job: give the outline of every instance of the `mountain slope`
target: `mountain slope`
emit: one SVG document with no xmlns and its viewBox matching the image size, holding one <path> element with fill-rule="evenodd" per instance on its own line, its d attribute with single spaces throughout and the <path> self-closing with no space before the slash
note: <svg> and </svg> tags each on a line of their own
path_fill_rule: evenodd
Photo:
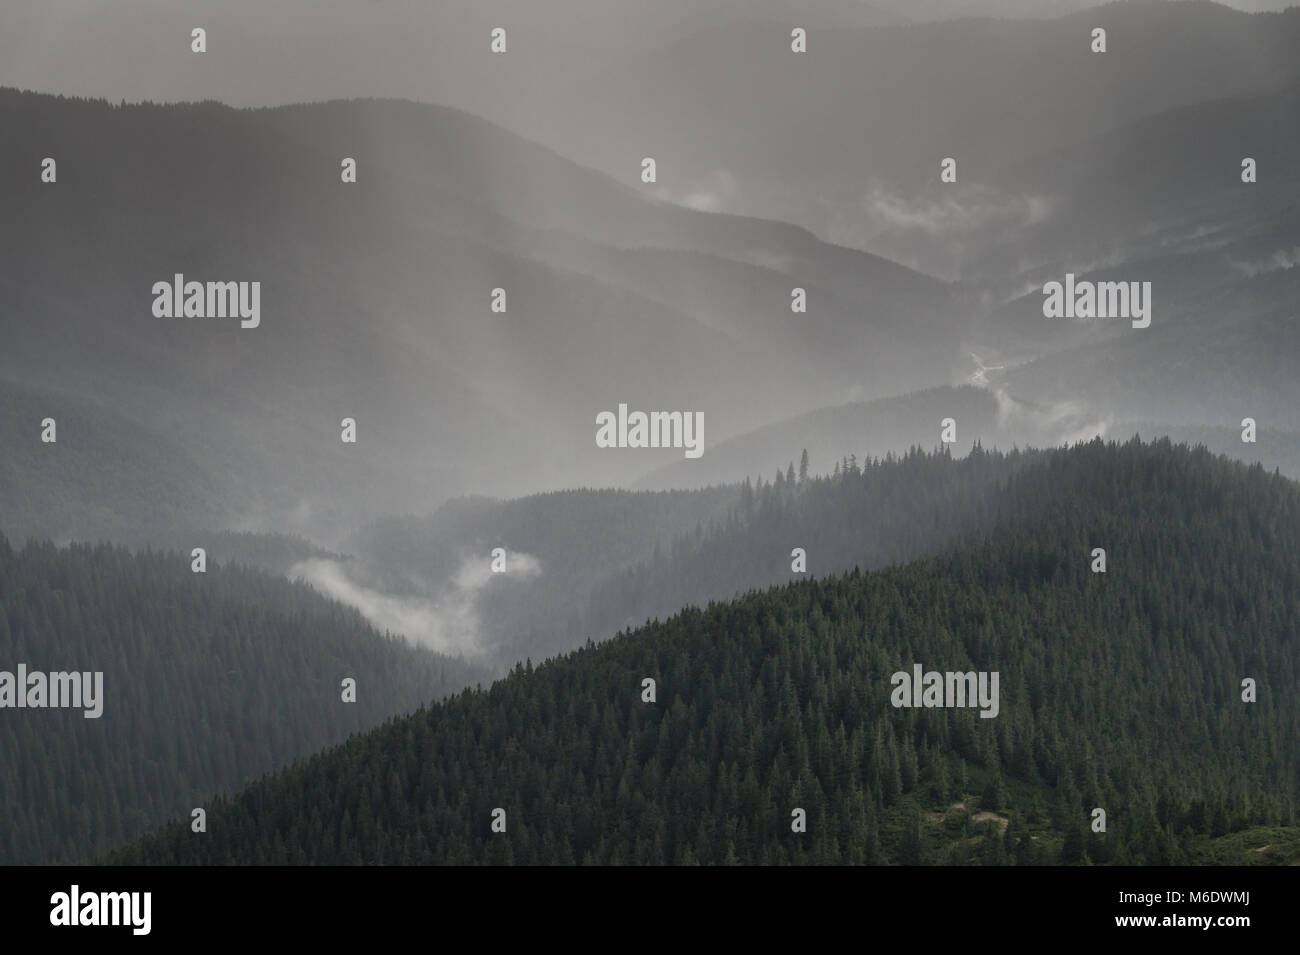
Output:
<svg viewBox="0 0 1300 955">
<path fill-rule="evenodd" d="M 970 534 L 987 532 L 997 513 L 990 502 L 1009 475 L 1042 459 L 1043 451 L 987 453 L 984 448 L 1067 443 L 1071 432 L 1088 433 L 1087 423 L 1060 411 L 1054 415 L 985 390 L 969 388 L 938 390 L 883 402 L 829 409 L 718 446 L 705 475 L 750 473 L 757 478 L 690 491 L 642 492 L 585 489 L 499 501 L 477 499 L 449 503 L 430 516 L 386 519 L 368 526 L 344 544 L 351 559 L 301 565 L 298 572 L 325 589 L 360 587 L 417 605 L 438 607 L 433 623 L 467 618 L 466 645 L 504 669 L 525 658 L 542 659 L 690 605 L 700 605 L 794 579 L 793 548 L 803 549 L 808 571 L 821 576 L 933 556 Z M 1101 420 L 1091 431 L 1205 444 L 1215 453 L 1300 478 L 1300 436 L 1275 428 L 1259 427 L 1256 443 L 1242 443 L 1240 428 L 1203 428 Z M 964 455 L 922 453 L 918 447 L 955 408 Z M 498 546 L 509 555 L 504 573 L 488 575 L 490 556 Z M 806 478 L 795 471 L 799 440 L 811 447 Z M 868 453 L 825 458 L 827 447 L 864 449 Z M 790 463 L 765 477 L 761 460 Z M 671 470 L 657 476 L 666 483 L 683 472 Z"/>
<path fill-rule="evenodd" d="M 1002 183 L 1002 173 L 1037 155 L 1084 146 L 1101 134 L 1175 108 L 1286 85 L 1300 78 L 1294 51 L 1300 39 L 1300 11 L 1251 15 L 1209 2 L 1115 2 L 1050 20 L 969 19 L 858 30 L 810 30 L 807 54 L 790 52 L 790 22 L 741 21 L 695 32 L 602 69 L 598 77 L 578 76 L 556 98 L 574 109 L 537 111 L 521 105 L 505 123 L 596 168 L 615 173 L 649 154 L 659 159 L 661 189 L 675 197 L 708 196 L 721 208 L 796 222 L 821 235 L 944 275 L 959 273 L 963 261 L 1000 232 L 1027 227 L 1049 212 L 1027 183 Z M 958 159 L 958 183 L 939 184 L 940 160 Z M 1108 30 L 1107 53 L 1091 53 L 1091 30 Z"/>
<path fill-rule="evenodd" d="M 677 208 L 464 113 L 405 102 L 360 100 L 238 112 L 213 103 L 121 106 L 0 90 L 0 174 L 7 185 L 0 248 L 13 277 L 0 280 L 0 312 L 12 316 L 0 377 L 35 392 L 67 391 L 174 443 L 240 505 L 247 524 L 304 534 L 329 544 L 380 513 L 429 508 L 458 493 L 506 493 L 619 482 L 681 451 L 612 451 L 595 446 L 595 414 L 619 407 L 701 411 L 708 441 L 859 391 L 883 394 L 910 379 L 946 379 L 956 343 L 941 331 L 952 319 L 946 286 L 882 259 L 826 244 L 789 225 Z M 178 274 L 197 282 L 261 282 L 258 327 L 241 329 L 238 318 L 155 318 L 153 286 Z M 809 288 L 809 316 L 791 313 L 791 288 Z M 40 182 L 41 158 L 58 160 L 57 183 Z M 344 156 L 358 161 L 357 182 L 339 181 Z M 357 421 L 356 445 L 340 441 L 343 418 Z M 490 308 L 497 287 L 506 293 L 506 312 Z"/>
<path fill-rule="evenodd" d="M 1016 399 L 1004 389 L 970 385 L 919 390 L 878 400 L 826 407 L 778 421 L 719 443 L 708 458 L 690 469 L 672 463 L 643 477 L 639 485 L 652 488 L 687 487 L 766 474 L 773 462 L 788 458 L 793 448 L 807 449 L 814 473 L 826 473 L 850 453 L 864 459 L 900 455 L 915 447 L 931 449 L 940 445 L 944 420 L 951 417 L 956 425 L 956 448 L 962 452 L 977 444 L 998 449 L 1053 446 L 1096 435 L 1085 404 L 1064 402 L 1049 406 Z M 977 356 L 968 356 L 975 360 L 972 378 L 994 370 L 981 367 Z"/>
<path fill-rule="evenodd" d="M 1295 215 L 1300 189 L 1286 170 L 1300 145 L 1300 134 L 1290 120 L 1300 106 L 1300 87 L 1293 82 L 1274 89 L 1231 96 L 1226 94 L 1152 115 L 1079 143 L 1031 155 L 1000 170 L 994 182 L 1001 189 L 1019 189 L 1045 198 L 1053 213 L 1016 230 L 992 235 L 966 258 L 967 275 L 988 274 L 1023 280 L 1015 266 L 1030 261 L 1037 266 L 1031 277 L 1070 270 L 1076 273 L 1124 261 L 1212 250 L 1230 257 L 1248 260 L 1274 251 L 1266 246 L 1280 238 L 1294 241 Z M 1256 161 L 1256 177 L 1253 183 L 1242 183 L 1242 163 L 1247 157 Z M 1201 274 L 1188 269 L 1188 282 L 1203 281 Z"/>
<path fill-rule="evenodd" d="M 18 542 L 36 536 L 55 539 L 111 537 L 123 543 L 134 543 L 175 525 L 218 526 L 233 520 L 241 507 L 240 485 L 208 472 L 180 444 L 110 409 L 57 390 L 33 389 L 0 379 L 0 530 Z M 53 443 L 41 441 L 45 419 L 54 421 Z"/>
<path fill-rule="evenodd" d="M 803 548 L 809 570 L 819 575 L 880 566 L 933 554 L 969 531 L 987 526 L 989 497 L 999 481 L 1034 458 L 1033 454 L 991 455 L 976 453 L 960 460 L 914 453 L 884 461 L 846 459 L 844 472 L 833 476 L 751 481 L 688 492 L 569 491 L 505 501 L 475 500 L 449 503 L 428 518 L 402 518 L 375 522 L 348 542 L 349 562 L 303 565 L 299 572 L 323 588 L 363 587 L 415 605 L 437 608 L 430 614 L 433 634 L 445 638 L 446 624 L 469 620 L 470 647 L 504 670 L 525 658 L 544 659 L 691 604 L 701 604 L 792 579 L 792 549 Z M 503 573 L 488 573 L 490 556 L 497 546 L 506 551 Z"/>
<path fill-rule="evenodd" d="M 364 736 L 214 805 L 207 834 L 172 825 L 112 858 L 122 863 L 574 863 L 1060 862 L 1173 863 L 1235 855 L 1221 837 L 1257 826 L 1294 825 L 1300 764 L 1300 643 L 1300 488 L 1289 481 L 1166 443 L 1093 444 L 1053 453 L 1005 483 L 999 525 L 983 540 L 931 560 L 870 574 L 807 582 L 696 610 L 460 696 Z M 998 716 L 983 720 L 974 708 L 902 710 L 891 706 L 891 674 L 916 664 L 935 670 L 997 671 L 1001 676 Z M 980 806 L 1008 825 L 975 831 L 958 817 L 955 832 L 925 813 L 980 792 Z M 1091 547 L 1108 548 L 1108 573 L 1090 573 Z M 1239 683 L 1248 676 L 1258 682 L 1258 703 L 1242 703 Z M 1107 812 L 1106 834 L 1086 832 L 1096 807 Z M 807 810 L 807 833 L 791 832 L 794 809 Z M 645 677 L 656 680 L 657 703 L 641 702 Z M 506 832 L 491 831 L 496 809 L 505 810 Z"/>
<path fill-rule="evenodd" d="M 102 671 L 101 716 L 87 719 L 79 709 L 0 708 L 0 864 L 66 863 L 104 852 L 173 816 L 201 805 L 215 791 L 231 789 L 423 703 L 483 678 L 482 672 L 458 659 L 435 655 L 374 632 L 357 614 L 306 589 L 246 568 L 209 563 L 205 574 L 194 574 L 188 558 L 174 553 L 133 554 L 109 546 L 61 548 L 35 541 L 17 552 L 0 536 L 0 669 L 11 675 L 24 663 L 29 672 Z M 342 680 L 356 679 L 356 703 L 342 702 Z"/>
</svg>

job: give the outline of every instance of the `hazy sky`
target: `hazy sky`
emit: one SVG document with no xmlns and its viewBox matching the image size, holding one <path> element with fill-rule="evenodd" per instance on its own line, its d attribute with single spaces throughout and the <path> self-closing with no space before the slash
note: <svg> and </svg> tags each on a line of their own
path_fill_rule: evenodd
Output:
<svg viewBox="0 0 1300 955">
<path fill-rule="evenodd" d="M 186 435 L 186 413 L 209 415 L 198 457 L 274 434 L 275 457 L 248 456 L 237 513 L 320 534 L 393 509 L 431 510 L 444 496 L 629 482 L 665 462 L 609 455 L 595 440 L 595 415 L 621 406 L 701 412 L 709 446 L 804 412 L 970 378 L 967 360 L 1030 359 L 1046 349 L 1033 302 L 973 325 L 1006 294 L 1033 292 L 1041 270 L 1081 273 L 1200 239 L 1206 226 L 1203 166 L 1181 160 L 1201 131 L 1242 130 L 1211 104 L 1230 95 L 1249 96 L 1252 117 L 1289 116 L 1273 85 L 1300 84 L 1294 53 L 1300 17 L 1253 17 L 1195 0 L 1102 12 L 1133 29 L 1105 61 L 1085 52 L 1093 13 L 1059 23 L 974 22 L 850 30 L 832 26 L 898 24 L 898 14 L 1072 10 L 1071 0 L 709 0 L 0 0 L 0 85 L 116 100 L 214 100 L 244 106 L 384 95 L 462 107 L 608 175 L 604 179 L 454 110 L 371 103 L 263 115 L 251 111 L 74 109 L 14 96 L 0 156 L 11 184 L 26 170 L 26 204 L 6 203 L 12 259 L 45 277 L 14 286 L 43 319 L 26 323 L 47 361 L 26 363 L 21 346 L 0 350 L 0 365 L 44 388 L 76 382 L 155 432 Z M 146 293 L 158 278 L 203 269 L 236 279 L 268 277 L 267 320 L 256 336 L 192 351 L 183 326 L 151 324 Z M 1239 232 L 1240 263 L 1268 262 L 1294 246 L 1292 223 L 1259 225 L 1231 190 L 1211 197 Z M 1125 157 L 1136 139 L 1153 154 L 1171 195 L 1198 197 L 1194 207 L 1138 206 Z M 1113 406 L 1109 394 L 1050 365 L 1025 387 L 1046 408 L 1088 386 Z M 333 428 L 345 414 L 363 422 L 370 454 L 347 456 Z M 703 215 L 715 210 L 793 223 L 820 237 L 927 273 L 816 244 L 807 233 L 761 221 Z M 140 384 L 101 373 L 105 353 L 151 363 Z M 158 389 L 182 390 L 197 379 L 206 387 L 179 411 L 156 400 Z M 788 56 L 789 24 L 808 25 L 812 53 L 803 61 Z M 33 175 L 43 156 L 59 155 L 60 189 L 48 191 Z M 1094 218 L 1091 205 L 1070 206 L 1076 182 L 1115 202 Z M 485 312 L 486 290 L 512 288 L 509 320 Z M 360 156 L 361 180 L 341 192 L 337 157 Z M 937 173 L 942 156 L 961 156 L 962 179 L 950 190 Z M 807 321 L 790 321 L 796 285 L 816 302 Z M 490 53 L 489 28 L 510 29 L 509 56 Z M 946 282 L 975 277 L 974 293 L 955 301 Z M 190 29 L 207 29 L 208 52 L 190 52 Z M 121 240 L 103 246 L 90 215 Z M 641 179 L 647 156 L 658 157 L 658 179 Z M 79 334 L 83 312 L 101 337 Z M 1181 391 L 1167 406 L 1187 415 Z"/>
<path fill-rule="evenodd" d="M 583 165 L 621 176 L 638 133 L 595 117 L 645 116 L 658 150 L 668 150 L 680 129 L 656 127 L 649 120 L 661 114 L 707 124 L 704 132 L 756 120 L 729 113 L 699 117 L 693 107 L 726 97 L 725 83 L 681 85 L 675 79 L 711 75 L 702 62 L 723 25 L 735 23 L 737 36 L 756 19 L 808 27 L 811 35 L 842 39 L 841 49 L 858 50 L 852 29 L 973 15 L 1057 17 L 1094 7 L 1090 0 L 488 0 L 0 0 L 0 86 L 127 101 L 177 102 L 211 99 L 236 106 L 262 106 L 364 97 L 393 97 L 459 107 L 549 147 Z M 679 177 L 662 197 L 706 210 L 724 210 L 796 222 L 836 242 L 880 252 L 933 274 L 955 275 L 955 263 L 936 263 L 910 247 L 882 245 L 880 235 L 862 231 L 863 209 L 845 206 L 841 195 L 820 198 L 830 209 L 809 210 L 807 196 L 736 172 L 747 143 L 722 136 L 727 151 L 667 157 Z M 748 75 L 748 45 L 718 51 L 717 77 Z M 1233 0 L 1229 6 L 1252 11 L 1286 8 L 1288 0 Z M 509 30 L 508 57 L 491 53 L 488 34 L 497 25 Z M 890 195 L 876 196 L 864 182 L 864 199 L 888 214 L 900 213 Z M 987 206 L 1000 211 L 1006 197 L 991 195 L 961 215 L 983 217 Z M 196 25 L 207 29 L 207 53 L 191 53 L 190 32 Z M 933 78 L 927 74 L 906 80 L 922 96 Z M 1167 0 L 1171 3 L 1208 5 L 1209 0 Z M 1120 0 L 1152 7 L 1163 0 Z M 791 192 L 791 203 L 768 200 Z M 953 217 L 937 206 L 948 229 Z M 902 62 L 888 80 L 907 71 Z M 917 210 L 900 210 L 909 221 Z"/>
<path fill-rule="evenodd" d="M 1089 0 L 653 0 L 327 0 L 5 0 L 0 5 L 0 86 L 116 99 L 165 101 L 211 98 L 236 105 L 263 105 L 351 96 L 397 96 L 458 106 L 492 117 L 518 81 L 501 77 L 487 54 L 487 30 L 501 24 L 510 30 L 515 62 L 540 81 L 569 76 L 634 53 L 645 53 L 682 30 L 731 18 L 760 17 L 791 18 L 809 26 L 867 25 L 977 14 L 1050 16 L 1091 6 Z M 209 33 L 209 53 L 200 59 L 189 52 L 189 30 L 203 25 Z M 1230 6 L 1252 11 L 1284 8 L 1287 0 L 1232 0 Z"/>
</svg>

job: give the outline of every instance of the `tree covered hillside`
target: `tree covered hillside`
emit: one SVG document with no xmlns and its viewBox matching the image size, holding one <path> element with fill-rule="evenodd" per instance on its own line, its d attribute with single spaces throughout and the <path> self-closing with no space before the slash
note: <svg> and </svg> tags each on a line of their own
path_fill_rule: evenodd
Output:
<svg viewBox="0 0 1300 955">
<path fill-rule="evenodd" d="M 1259 838 L 1294 847 L 1300 743 L 1300 640 L 1300 488 L 1286 479 L 1181 446 L 1095 443 L 1050 453 L 1000 482 L 1000 518 L 989 532 L 941 556 L 884 570 L 794 583 L 678 615 L 534 668 L 527 664 L 487 690 L 469 691 L 365 735 L 211 805 L 206 834 L 178 822 L 112 857 L 122 863 L 964 863 L 1275 861 Z M 996 671 L 1001 675 L 998 716 L 981 719 L 979 708 L 894 708 L 890 676 L 916 664 L 938 671 Z M 1243 702 L 1241 682 L 1256 680 L 1258 702 Z M 1106 833 L 1088 830 L 1097 808 L 1106 810 Z M 1107 549 L 1107 572 L 1092 572 L 1096 547 Z M 794 809 L 806 810 L 807 832 L 791 831 Z M 656 703 L 643 701 L 645 678 L 656 680 Z M 495 809 L 505 810 L 506 832 L 493 832 Z"/>
<path fill-rule="evenodd" d="M 494 576 L 476 600 L 483 646 L 502 673 L 526 658 L 545 659 L 694 604 L 723 599 L 799 577 L 792 551 L 802 549 L 807 573 L 823 576 L 859 568 L 871 569 L 935 554 L 966 534 L 990 525 L 999 481 L 1036 459 L 1038 451 L 988 454 L 977 446 L 965 458 L 919 451 L 860 462 L 851 455 L 824 477 L 812 476 L 791 461 L 772 478 L 689 491 L 661 492 L 581 489 L 503 501 L 472 499 L 450 502 L 428 518 L 395 518 L 371 524 L 346 545 L 357 558 L 345 569 L 370 587 L 439 600 L 455 593 L 463 566 L 484 566 L 493 547 L 536 558 L 538 574 Z"/>
<path fill-rule="evenodd" d="M 103 671 L 99 718 L 86 718 L 81 708 L 0 708 L 0 864 L 64 863 L 101 854 L 180 812 L 203 806 L 214 791 L 228 790 L 483 677 L 460 660 L 435 655 L 374 631 L 359 614 L 298 585 L 240 566 L 209 563 L 205 574 L 192 573 L 190 559 L 171 552 L 137 554 L 113 547 L 32 543 L 17 551 L 0 535 L 0 671 Z M 342 680 L 356 680 L 356 703 L 343 703 Z"/>
</svg>

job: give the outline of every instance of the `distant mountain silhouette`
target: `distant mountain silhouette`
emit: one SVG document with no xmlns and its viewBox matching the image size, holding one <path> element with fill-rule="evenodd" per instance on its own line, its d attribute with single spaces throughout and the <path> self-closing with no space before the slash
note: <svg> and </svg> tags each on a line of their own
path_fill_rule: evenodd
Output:
<svg viewBox="0 0 1300 955">
<path fill-rule="evenodd" d="M 623 480 L 681 451 L 612 452 L 595 447 L 595 415 L 618 407 L 703 412 L 706 442 L 854 392 L 887 393 L 919 380 L 946 378 L 955 354 L 947 288 L 891 262 L 823 243 L 793 226 L 671 207 L 463 113 L 401 102 L 342 102 L 265 111 L 235 111 L 215 104 L 116 107 L 5 90 L 0 96 L 0 121 L 8 131 L 0 160 L 7 196 L 0 251 L 22 281 L 0 286 L 0 305 L 10 316 L 0 375 L 27 388 L 78 395 L 179 447 L 224 493 L 243 523 L 338 537 L 379 513 L 420 508 L 470 490 L 503 493 Z M 261 281 L 261 325 L 243 330 L 236 319 L 154 318 L 152 285 L 178 274 L 201 281 Z M 806 288 L 811 304 L 807 317 L 791 313 L 792 287 Z M 39 182 L 43 156 L 58 160 L 58 182 Z M 339 181 L 343 157 L 359 160 L 357 183 Z M 339 440 L 345 416 L 359 423 L 355 447 Z M 493 288 L 507 292 L 507 312 L 490 311 Z M 122 524 L 83 516 L 92 533 Z M 85 504 L 116 507 L 87 486 Z M 78 434 L 66 430 L 57 451 L 66 453 Z"/>
</svg>

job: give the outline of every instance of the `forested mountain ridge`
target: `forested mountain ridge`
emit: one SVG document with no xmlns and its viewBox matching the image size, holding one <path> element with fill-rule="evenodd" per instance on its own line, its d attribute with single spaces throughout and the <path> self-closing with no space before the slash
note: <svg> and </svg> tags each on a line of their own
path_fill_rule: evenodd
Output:
<svg viewBox="0 0 1300 955">
<path fill-rule="evenodd" d="M 439 656 L 375 632 L 356 611 L 324 599 L 310 589 L 245 567 L 208 562 L 205 574 L 192 573 L 189 556 L 152 552 L 137 554 L 106 545 L 59 547 L 35 541 L 16 551 L 0 535 L 0 670 L 103 672 L 101 715 L 87 719 L 80 708 L 0 708 L 0 864 L 65 863 L 103 853 L 174 815 L 203 805 L 213 791 L 237 788 L 255 777 L 485 677 L 483 672 L 457 659 Z M 342 702 L 342 680 L 356 680 L 356 703 Z"/>
<path fill-rule="evenodd" d="M 769 477 L 691 491 L 650 492 L 580 489 L 502 501 L 469 499 L 451 502 L 430 516 L 394 518 L 369 525 L 344 545 L 354 559 L 336 567 L 354 583 L 405 598 L 438 602 L 459 596 L 458 581 L 466 566 L 485 566 L 495 546 L 536 561 L 540 572 L 531 576 L 494 575 L 472 600 L 479 624 L 475 647 L 502 672 L 528 656 L 537 661 L 690 606 L 732 598 L 749 590 L 800 578 L 804 571 L 820 577 L 859 568 L 867 571 L 936 554 L 968 535 L 982 533 L 1020 505 L 999 490 L 1010 474 L 1040 459 L 1043 451 L 986 452 L 977 439 L 968 454 L 911 450 L 903 454 L 827 461 L 824 441 L 816 440 L 818 456 L 794 454 Z M 916 395 L 932 410 L 963 406 L 960 434 L 1006 434 L 978 429 L 979 421 L 996 428 L 997 405 L 988 392 L 973 388 Z M 1288 435 L 1262 431 L 1260 445 L 1242 445 L 1239 431 L 1188 431 L 1235 458 L 1258 448 L 1261 457 L 1287 459 Z M 1120 432 L 1128 435 L 1162 433 L 1159 426 L 1142 424 Z M 833 427 L 850 434 L 852 420 L 846 408 Z M 900 426 L 887 443 L 913 433 Z M 805 571 L 795 569 L 797 547 Z"/>
<path fill-rule="evenodd" d="M 238 492 L 218 481 L 175 442 L 98 403 L 50 389 L 37 389 L 0 379 L 0 531 L 18 544 L 30 537 L 56 540 L 109 538 L 132 545 L 182 521 L 202 526 L 222 526 L 233 519 Z M 45 444 L 41 439 L 44 419 L 53 419 L 55 442 Z M 94 475 L 94 495 L 85 493 L 90 475 Z"/>
<path fill-rule="evenodd" d="M 676 461 L 646 474 L 638 484 L 646 488 L 694 487 L 768 474 L 773 467 L 801 449 L 807 451 L 814 474 L 829 474 L 833 463 L 852 452 L 863 458 L 883 458 L 890 453 L 899 454 L 912 447 L 932 448 L 939 442 L 942 419 L 951 416 L 955 419 L 960 448 L 969 448 L 977 442 L 987 447 L 1044 447 L 1056 445 L 1064 427 L 1072 429 L 1083 423 L 1071 420 L 1051 422 L 1052 427 L 1035 427 L 1027 415 L 1007 414 L 997 394 L 986 388 L 966 385 L 924 389 L 867 402 L 853 402 L 819 409 L 783 419 L 715 444 L 707 455 L 688 469 Z"/>
<path fill-rule="evenodd" d="M 648 488 L 690 488 L 768 473 L 774 463 L 788 460 L 791 449 L 806 449 L 817 473 L 828 471 L 828 463 L 853 450 L 860 458 L 898 455 L 911 446 L 932 447 L 938 442 L 942 418 L 954 417 L 960 450 L 978 443 L 987 448 L 1052 447 L 1089 440 L 1168 437 L 1176 443 L 1204 444 L 1214 452 L 1300 479 L 1300 445 L 1293 414 L 1282 410 L 1288 395 L 1271 385 L 1277 379 L 1270 373 L 1248 386 L 1256 396 L 1272 392 L 1267 401 L 1247 399 L 1242 388 L 1233 415 L 1208 415 L 1199 423 L 1187 423 L 1187 416 L 1122 418 L 1116 406 L 1084 399 L 1081 388 L 1072 399 L 1050 372 L 1070 369 L 1069 356 L 1049 356 L 1011 369 L 988 358 L 992 367 L 976 373 L 999 379 L 982 386 L 969 385 L 927 389 L 890 398 L 828 407 L 779 421 L 716 444 L 694 469 L 675 462 L 648 474 L 637 485 Z M 1094 369 L 1123 360 L 1136 369 L 1124 379 L 1141 382 L 1140 363 L 1100 348 L 1079 348 L 1069 353 L 1077 360 L 1088 359 Z M 1289 362 L 1289 349 L 1281 339 L 1289 333 L 1284 321 L 1271 322 L 1277 337 L 1250 342 L 1251 350 L 1262 354 L 1271 348 L 1273 366 Z M 1243 443 L 1241 419 L 1248 414 L 1257 419 L 1257 442 Z M 1131 387 L 1108 379 L 1092 381 L 1087 390 L 1096 394 Z M 1052 393 L 1036 387 L 1016 387 L 1023 378 L 1052 383 Z M 1238 355 L 1230 360 L 1236 368 L 1258 367 L 1250 358 Z M 1244 342 L 1249 336 L 1238 332 L 1237 339 Z M 1179 384 L 1178 389 L 1195 390 L 1189 385 Z"/>
<path fill-rule="evenodd" d="M 944 555 L 882 571 L 799 582 L 698 609 L 514 674 L 487 690 L 469 691 L 364 735 L 212 805 L 206 834 L 176 823 L 111 857 L 120 863 L 963 863 L 1245 861 L 1257 848 L 1250 827 L 1294 827 L 1300 764 L 1300 642 L 1300 487 L 1283 478 L 1166 442 L 1103 445 L 1100 441 L 1044 455 L 1002 482 L 1006 516 L 987 534 Z M 968 708 L 900 709 L 891 706 L 891 675 L 918 663 L 929 669 L 1001 673 L 1000 709 L 991 720 Z M 1107 813 L 1104 834 L 1087 829 L 1096 808 Z M 1107 572 L 1093 573 L 1095 547 L 1107 549 Z M 1258 702 L 1243 702 L 1241 682 L 1257 681 Z M 807 813 L 807 832 L 792 832 L 792 810 Z M 642 702 L 646 677 L 656 680 L 657 702 Z M 491 828 L 495 809 L 506 811 L 506 832 Z M 1276 829 L 1279 840 L 1292 845 L 1294 829 Z"/>
<path fill-rule="evenodd" d="M 978 442 L 964 458 L 954 458 L 946 448 L 928 453 L 915 446 L 904 454 L 862 459 L 849 454 L 827 475 L 800 477 L 792 461 L 769 480 L 744 481 L 738 500 L 725 515 L 690 533 L 675 535 L 669 546 L 657 548 L 652 557 L 601 579 L 593 590 L 589 620 L 616 620 L 620 629 L 671 613 L 670 600 L 678 607 L 731 598 L 750 590 L 808 575 L 825 576 L 857 569 L 870 570 L 934 555 L 968 535 L 987 531 L 1005 502 L 999 490 L 1012 473 L 1037 461 L 1042 451 L 985 452 Z"/>
<path fill-rule="evenodd" d="M 475 647 L 504 672 L 525 658 L 544 659 L 691 605 L 699 605 L 795 578 L 792 550 L 802 548 L 808 571 L 818 576 L 930 556 L 953 542 L 959 534 L 987 525 L 990 499 L 999 480 L 1034 457 L 1035 452 L 987 455 L 978 447 L 963 459 L 914 449 L 905 455 L 859 461 L 853 454 L 834 464 L 835 473 L 815 476 L 796 451 L 775 477 L 690 491 L 660 492 L 582 489 L 501 501 L 470 499 L 451 502 L 428 517 L 394 518 L 369 525 L 345 544 L 355 559 L 336 568 L 355 584 L 440 605 L 465 596 L 460 582 L 467 568 L 484 568 L 494 547 L 536 565 L 533 575 L 493 574 L 472 600 L 479 625 Z"/>
</svg>

